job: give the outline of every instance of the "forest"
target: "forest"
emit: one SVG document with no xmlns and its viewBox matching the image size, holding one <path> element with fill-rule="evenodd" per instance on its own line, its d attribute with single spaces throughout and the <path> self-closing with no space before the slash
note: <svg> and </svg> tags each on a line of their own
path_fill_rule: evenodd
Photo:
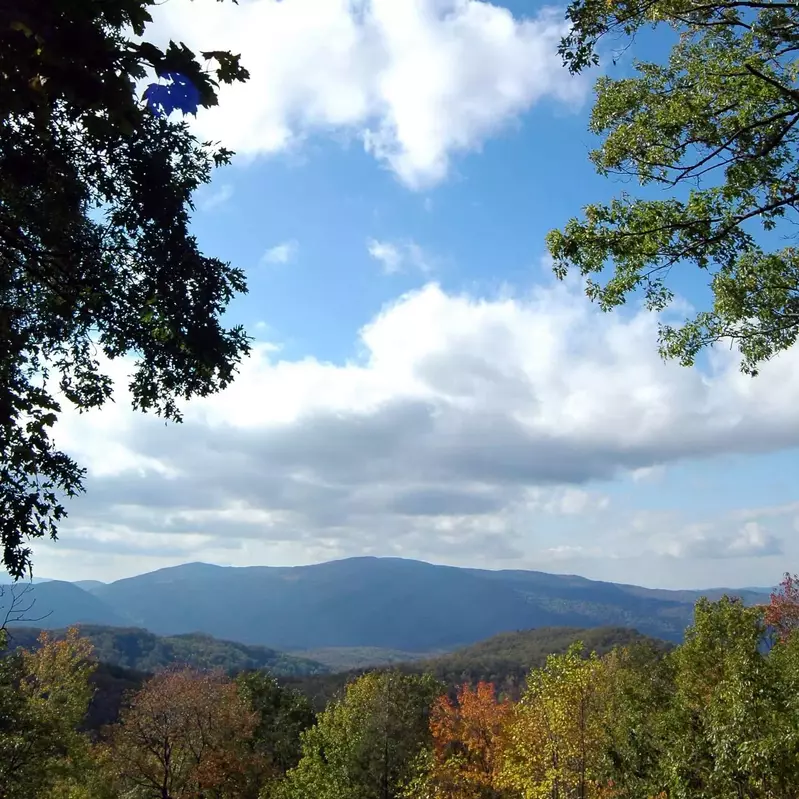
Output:
<svg viewBox="0 0 799 799">
<path fill-rule="evenodd" d="M 480 678 L 449 684 L 440 675 L 396 669 L 374 670 L 353 678 L 316 713 L 307 695 L 260 669 L 232 674 L 175 663 L 158 671 L 125 694 L 117 718 L 98 727 L 85 723 L 98 684 L 92 679 L 99 667 L 91 642 L 75 627 L 59 640 L 42 631 L 36 646 L 9 651 L 0 661 L 0 798 L 5 799 L 424 799 L 705 799 L 795 797 L 799 788 L 799 577 L 787 574 L 768 604 L 748 608 L 738 598 L 701 599 L 682 643 L 671 648 L 636 636 L 599 654 L 579 641 L 551 653 L 530 671 L 515 693 Z"/>
</svg>

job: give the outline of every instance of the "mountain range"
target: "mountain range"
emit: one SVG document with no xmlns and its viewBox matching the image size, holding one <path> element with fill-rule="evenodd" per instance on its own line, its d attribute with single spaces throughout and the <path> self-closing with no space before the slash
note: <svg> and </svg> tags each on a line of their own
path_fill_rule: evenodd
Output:
<svg viewBox="0 0 799 799">
<path fill-rule="evenodd" d="M 712 599 L 731 592 L 750 604 L 766 602 L 768 589 L 673 591 L 589 580 L 581 577 L 520 570 L 495 571 L 434 565 L 406 559 L 362 557 L 298 567 L 224 567 L 200 563 L 184 564 L 108 583 L 48 581 L 36 583 L 27 590 L 36 603 L 26 625 L 59 629 L 74 623 L 143 628 L 161 636 L 202 633 L 226 640 L 287 651 L 373 648 L 395 650 L 406 654 L 440 652 L 465 646 L 503 632 L 544 627 L 628 627 L 661 639 L 679 641 L 692 616 L 694 602 L 702 595 Z"/>
</svg>

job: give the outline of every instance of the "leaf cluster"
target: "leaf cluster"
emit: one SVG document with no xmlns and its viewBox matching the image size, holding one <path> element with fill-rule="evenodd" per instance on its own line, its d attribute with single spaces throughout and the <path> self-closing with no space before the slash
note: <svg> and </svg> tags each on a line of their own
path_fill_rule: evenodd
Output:
<svg viewBox="0 0 799 799">
<path fill-rule="evenodd" d="M 229 162 L 230 151 L 196 140 L 184 123 L 155 116 L 140 99 L 138 85 L 148 74 L 181 73 L 197 89 L 200 106 L 215 105 L 217 84 L 247 79 L 238 57 L 220 50 L 202 54 L 218 65 L 210 73 L 186 46 L 172 42 L 163 50 L 141 39 L 149 23 L 152 0 L 9 0 L 0 5 L 0 233 L 0 541 L 3 563 L 14 578 L 31 570 L 30 540 L 45 536 L 53 538 L 66 514 L 65 500 L 82 492 L 84 470 L 53 443 L 51 432 L 66 401 L 83 411 L 99 407 L 111 398 L 113 385 L 106 363 L 132 353 L 135 359 L 129 387 L 134 407 L 180 421 L 179 399 L 205 395 L 227 386 L 249 345 L 241 327 L 225 328 L 220 319 L 233 296 L 246 290 L 243 271 L 202 253 L 189 227 L 193 191 L 210 179 L 212 166 Z"/>
</svg>

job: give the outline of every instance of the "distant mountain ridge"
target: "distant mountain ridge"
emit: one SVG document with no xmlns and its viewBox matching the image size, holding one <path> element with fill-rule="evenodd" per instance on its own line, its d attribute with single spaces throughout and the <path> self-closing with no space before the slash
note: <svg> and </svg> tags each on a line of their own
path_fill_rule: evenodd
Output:
<svg viewBox="0 0 799 799">
<path fill-rule="evenodd" d="M 628 627 L 657 638 L 678 642 L 691 619 L 695 600 L 703 594 L 716 599 L 725 590 L 673 591 L 589 580 L 581 577 L 520 570 L 493 571 L 442 566 L 404 559 L 362 557 L 298 567 L 224 567 L 194 562 L 104 584 L 90 583 L 88 592 L 72 584 L 55 581 L 33 586 L 37 616 L 52 608 L 52 615 L 35 624 L 56 629 L 77 622 L 123 627 L 139 627 L 161 636 L 200 632 L 222 639 L 292 652 L 345 647 L 387 649 L 413 654 L 450 650 L 480 641 L 502 632 L 544 627 Z M 732 591 L 750 604 L 768 601 L 761 591 Z"/>
<path fill-rule="evenodd" d="M 21 624 L 50 629 L 66 627 L 75 623 L 98 624 L 112 626 L 130 626 L 129 616 L 123 611 L 118 612 L 106 602 L 73 583 L 54 580 L 48 580 L 32 584 L 22 583 L 0 585 L 0 623 L 4 619 L 13 601 L 16 606 L 10 620 L 21 617 Z"/>
</svg>

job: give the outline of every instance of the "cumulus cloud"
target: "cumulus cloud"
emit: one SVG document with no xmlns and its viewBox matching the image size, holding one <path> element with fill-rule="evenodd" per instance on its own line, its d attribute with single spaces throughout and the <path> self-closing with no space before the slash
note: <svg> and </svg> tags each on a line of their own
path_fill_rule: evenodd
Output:
<svg viewBox="0 0 799 799">
<path fill-rule="evenodd" d="M 283 242 L 268 249 L 262 256 L 261 261 L 264 264 L 287 264 L 295 259 L 298 249 L 298 243 L 293 240 Z"/>
<path fill-rule="evenodd" d="M 708 534 L 703 528 L 689 532 L 687 536 L 666 543 L 664 550 L 666 554 L 681 558 L 699 558 L 706 559 L 766 557 L 783 554 L 783 540 L 765 529 L 761 523 L 751 519 L 733 533 L 726 535 Z"/>
<path fill-rule="evenodd" d="M 799 351 L 790 351 L 768 363 L 756 380 L 741 375 L 730 351 L 715 353 L 706 372 L 663 363 L 656 354 L 656 319 L 648 314 L 601 314 L 585 300 L 577 284 L 538 287 L 526 296 L 489 299 L 449 294 L 432 283 L 387 305 L 360 333 L 362 359 L 341 364 L 283 360 L 275 345 L 257 345 L 236 381 L 224 393 L 187 404 L 184 425 L 171 426 L 129 411 L 122 387 L 114 404 L 92 414 L 65 413 L 57 441 L 89 468 L 88 495 L 73 503 L 70 523 L 83 539 L 97 530 L 123 549 L 164 536 L 193 536 L 204 559 L 243 563 L 322 559 L 350 554 L 395 554 L 497 566 L 533 566 L 571 558 L 671 555 L 684 559 L 765 557 L 780 552 L 780 540 L 753 515 L 738 520 L 731 538 L 723 530 L 695 529 L 651 543 L 653 529 L 666 530 L 668 520 L 642 517 L 627 538 L 613 537 L 620 520 L 602 482 L 691 458 L 780 450 L 799 444 L 799 409 L 793 399 L 799 392 Z M 113 364 L 124 387 L 124 363 Z M 59 548 L 71 546 L 67 527 Z"/>
<path fill-rule="evenodd" d="M 543 10 L 533 17 L 515 18 L 508 9 L 479 0 L 253 0 L 237 5 L 222 3 L 193 4 L 186 0 L 173 0 L 154 9 L 155 26 L 164 40 L 173 37 L 199 50 L 226 48 L 240 54 L 252 77 L 247 84 L 221 88 L 219 109 L 200 112 L 196 125 L 204 138 L 221 141 L 241 155 L 269 154 L 284 150 L 311 133 L 334 129 L 350 131 L 361 138 L 366 149 L 413 189 L 428 186 L 446 177 L 452 155 L 479 149 L 482 143 L 545 97 L 570 105 L 581 101 L 588 85 L 584 79 L 570 77 L 561 65 L 556 46 L 565 29 L 562 11 Z"/>
<path fill-rule="evenodd" d="M 370 256 L 381 264 L 384 274 L 391 275 L 404 271 L 407 267 L 411 267 L 423 273 L 429 273 L 433 267 L 433 260 L 417 242 L 410 241 L 398 242 L 382 241 L 371 239 L 367 242 L 367 249 Z"/>
</svg>

